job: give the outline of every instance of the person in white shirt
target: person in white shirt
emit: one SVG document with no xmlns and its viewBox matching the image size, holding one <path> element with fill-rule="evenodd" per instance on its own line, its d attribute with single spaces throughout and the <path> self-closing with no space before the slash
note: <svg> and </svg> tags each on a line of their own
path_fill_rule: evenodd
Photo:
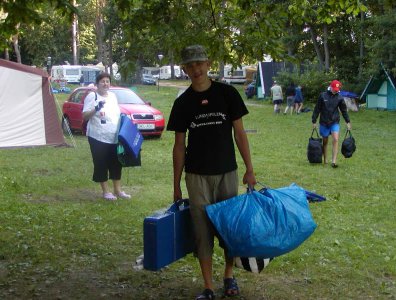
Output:
<svg viewBox="0 0 396 300">
<path fill-rule="evenodd" d="M 272 87 L 271 88 L 271 94 L 274 106 L 274 113 L 278 114 L 280 113 L 281 107 L 283 100 L 283 96 L 282 89 L 280 85 L 279 86 L 275 80 L 274 83 Z"/>
<path fill-rule="evenodd" d="M 120 120 L 120 111 L 115 94 L 109 91 L 111 83 L 111 76 L 107 73 L 100 73 L 96 79 L 97 90 L 88 94 L 84 102 L 83 115 L 84 121 L 88 121 L 87 126 L 87 134 L 93 160 L 94 167 L 93 176 L 93 181 L 100 183 L 104 200 L 117 200 L 117 197 L 128 199 L 132 197 L 121 190 L 121 184 L 122 164 L 118 161 L 117 152 L 118 131 Z M 113 183 L 113 193 L 109 190 L 108 179 L 111 179 Z"/>
</svg>

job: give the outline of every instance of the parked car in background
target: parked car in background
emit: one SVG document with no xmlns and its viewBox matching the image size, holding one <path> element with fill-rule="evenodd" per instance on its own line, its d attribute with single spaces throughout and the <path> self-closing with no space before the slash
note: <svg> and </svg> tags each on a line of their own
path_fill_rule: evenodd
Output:
<svg viewBox="0 0 396 300">
<path fill-rule="evenodd" d="M 129 117 L 133 123 L 135 123 L 143 136 L 151 136 L 160 137 L 165 127 L 165 121 L 163 113 L 157 109 L 151 106 L 151 103 L 143 101 L 138 95 L 129 89 L 118 87 L 110 87 L 110 91 L 116 95 L 121 112 Z M 62 109 L 63 114 L 62 125 L 64 132 L 68 132 L 68 127 L 73 131 L 82 131 L 85 135 L 86 127 L 86 122 L 84 122 L 82 112 L 86 96 L 92 91 L 96 91 L 96 87 L 81 87 L 74 90 L 69 97 L 64 103 Z"/>
<path fill-rule="evenodd" d="M 152 75 L 148 74 L 143 74 L 142 77 L 142 84 L 147 85 L 156 85 L 157 81 L 156 80 Z"/>
</svg>

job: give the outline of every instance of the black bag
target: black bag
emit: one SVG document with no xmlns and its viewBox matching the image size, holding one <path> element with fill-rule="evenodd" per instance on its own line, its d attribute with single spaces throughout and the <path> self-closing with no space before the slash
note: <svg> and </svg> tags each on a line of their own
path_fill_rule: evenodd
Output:
<svg viewBox="0 0 396 300">
<path fill-rule="evenodd" d="M 347 129 L 342 145 L 341 151 L 343 155 L 346 158 L 351 158 L 356 149 L 355 139 L 353 137 L 350 130 L 348 129 Z M 349 137 L 347 137 L 348 135 L 349 132 Z"/>
<path fill-rule="evenodd" d="M 315 127 L 312 131 L 311 136 L 309 140 L 307 151 L 307 156 L 310 163 L 322 163 L 323 146 L 322 145 L 322 138 L 320 138 L 318 132 L 316 128 Z M 312 135 L 316 132 L 317 137 L 316 138 Z"/>
</svg>

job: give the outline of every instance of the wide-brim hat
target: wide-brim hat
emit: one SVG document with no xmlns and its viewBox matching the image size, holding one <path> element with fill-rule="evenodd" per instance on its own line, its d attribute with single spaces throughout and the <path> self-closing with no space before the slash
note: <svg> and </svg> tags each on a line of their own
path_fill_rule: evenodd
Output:
<svg viewBox="0 0 396 300">
<path fill-rule="evenodd" d="M 204 47 L 200 45 L 193 45 L 191 46 L 185 47 L 181 52 L 181 57 L 182 59 L 181 64 L 183 65 L 187 64 L 191 62 L 202 61 L 206 61 L 208 60 L 208 56 Z"/>
</svg>

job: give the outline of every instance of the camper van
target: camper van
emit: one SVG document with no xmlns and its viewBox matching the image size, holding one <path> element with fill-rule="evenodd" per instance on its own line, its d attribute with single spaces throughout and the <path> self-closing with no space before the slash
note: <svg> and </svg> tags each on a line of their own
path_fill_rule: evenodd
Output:
<svg viewBox="0 0 396 300">
<path fill-rule="evenodd" d="M 233 68 L 233 66 L 231 65 L 225 65 L 224 68 L 224 76 L 222 81 L 228 84 L 236 83 L 237 84 L 241 84 L 245 83 L 246 79 L 246 74 L 243 66 L 241 69 L 241 67 Z"/>
<path fill-rule="evenodd" d="M 236 68 L 235 67 L 234 69 L 232 65 L 225 65 L 224 68 L 224 76 L 222 80 L 224 82 L 228 84 L 241 84 L 248 83 L 252 82 L 257 69 L 253 67 L 248 66 L 244 66 Z"/>
<path fill-rule="evenodd" d="M 171 66 L 167 65 L 168 66 L 162 66 L 160 69 L 159 78 L 162 79 L 171 79 Z M 180 67 L 180 66 L 175 65 L 174 68 L 174 75 L 176 79 L 179 79 L 183 77 L 183 72 Z"/>
<path fill-rule="evenodd" d="M 69 83 L 79 83 L 81 75 L 81 66 L 77 65 L 60 65 L 56 66 L 56 65 L 51 67 L 51 80 L 54 81 L 66 81 Z"/>
<path fill-rule="evenodd" d="M 91 83 L 95 82 L 96 76 L 103 70 L 99 67 L 92 66 L 70 65 L 59 65 L 57 66 L 52 66 L 51 71 L 51 81 L 65 81 L 68 83 L 79 83 L 82 75 L 84 79 L 84 83 Z"/>
</svg>

